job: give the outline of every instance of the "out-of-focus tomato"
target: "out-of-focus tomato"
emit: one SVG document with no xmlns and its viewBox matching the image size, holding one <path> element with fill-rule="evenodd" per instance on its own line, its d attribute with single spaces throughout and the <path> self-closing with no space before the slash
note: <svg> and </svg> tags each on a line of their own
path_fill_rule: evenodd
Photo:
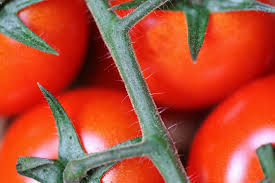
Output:
<svg viewBox="0 0 275 183">
<path fill-rule="evenodd" d="M 264 144 L 271 143 L 275 143 L 275 97 L 274 93 L 275 89 L 275 76 L 273 75 L 256 81 L 242 88 L 217 107 L 209 116 L 203 124 L 200 130 L 198 131 L 191 149 L 190 156 L 187 168 L 192 183 L 256 183 L 264 179 L 263 173 L 256 155 L 256 149 Z"/>
<path fill-rule="evenodd" d="M 79 70 L 84 58 L 89 36 L 89 14 L 84 0 L 51 0 L 47 0 L 30 6 L 20 11 L 18 15 L 22 22 L 54 48 L 60 54 L 58 56 L 45 53 L 27 46 L 12 39 L 0 33 L 0 86 L 0 115 L 10 115 L 18 113 L 36 103 L 41 99 L 42 96 L 36 84 L 38 81 L 55 94 L 65 88 L 73 79 Z"/>
<path fill-rule="evenodd" d="M 188 46 L 186 18 L 184 12 L 168 11 L 154 11 L 136 25 L 130 32 L 134 48 L 140 65 L 150 89 L 152 93 L 159 93 L 153 97 L 158 104 L 181 109 L 192 109 L 205 108 L 217 103 L 242 85 L 251 80 L 270 71 L 274 67 L 275 55 L 275 20 L 273 14 L 252 11 L 217 13 L 211 13 L 205 37 L 204 43 L 198 56 L 197 63 L 192 62 Z M 119 76 L 114 77 L 116 70 L 111 68 L 113 63 L 106 50 L 102 51 L 97 51 L 96 55 L 93 59 L 101 58 L 101 63 L 96 75 L 91 76 L 95 81 L 97 77 L 109 84 L 113 80 L 119 80 Z M 131 10 L 121 10 L 117 12 L 121 17 L 125 15 Z M 113 5 L 123 1 L 112 1 Z M 115 71 L 110 74 L 110 71 Z"/>
<path fill-rule="evenodd" d="M 141 136 L 139 125 L 135 114 L 128 99 L 125 99 L 126 94 L 113 90 L 95 89 L 84 89 L 72 91 L 65 94 L 58 99 L 65 109 L 73 123 L 73 124 L 86 152 L 91 153 L 100 151 L 130 139 Z M 45 104 L 34 108 L 17 118 L 10 127 L 4 139 L 3 144 L 0 150 L 0 176 L 2 182 L 13 183 L 25 183 L 36 182 L 31 179 L 18 175 L 16 171 L 16 162 L 18 157 L 23 156 L 32 156 L 46 158 L 57 158 L 58 148 L 58 137 L 55 123 L 49 107 Z M 149 159 L 142 157 L 125 160 L 117 164 L 105 174 L 101 181 L 103 183 L 163 183 L 164 181 L 158 171 Z"/>
<path fill-rule="evenodd" d="M 204 119 L 206 115 L 206 111 L 200 112 L 184 112 L 171 109 L 164 110 L 166 109 L 161 108 L 160 111 L 165 110 L 165 111 L 161 113 L 161 116 L 164 122 L 170 133 L 174 143 L 177 149 L 181 159 L 185 162 L 187 160 L 187 156 L 192 140 L 195 135 L 195 133 Z"/>
</svg>

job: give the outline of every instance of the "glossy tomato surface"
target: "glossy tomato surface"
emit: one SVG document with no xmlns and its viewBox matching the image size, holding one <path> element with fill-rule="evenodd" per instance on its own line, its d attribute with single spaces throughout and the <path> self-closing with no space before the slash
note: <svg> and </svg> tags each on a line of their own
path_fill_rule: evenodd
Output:
<svg viewBox="0 0 275 183">
<path fill-rule="evenodd" d="M 79 70 L 84 58 L 88 41 L 89 27 L 89 14 L 86 6 L 84 0 L 49 0 L 37 3 L 26 8 L 17 14 L 24 24 L 43 39 L 59 53 L 59 56 L 45 53 L 27 46 L 12 39 L 0 33 L 0 86 L 0 115 L 11 115 L 20 112 L 25 109 L 36 103 L 41 99 L 41 95 L 36 83 L 39 82 L 54 93 L 58 92 L 66 87 L 72 80 Z"/>
<path fill-rule="evenodd" d="M 217 103 L 236 89 L 245 83 L 267 72 L 272 69 L 275 61 L 275 31 L 274 27 L 275 23 L 274 14 L 253 11 L 239 12 L 211 13 L 203 45 L 200 52 L 196 64 L 191 59 L 188 44 L 188 40 L 186 18 L 184 12 L 168 11 L 154 11 L 136 25 L 131 31 L 131 36 L 134 48 L 140 65 L 147 82 L 152 93 L 155 93 L 154 98 L 158 104 L 181 109 L 192 109 L 205 108 Z M 113 68 L 111 59 L 107 52 L 104 54 L 97 51 L 93 60 L 100 58 L 99 69 L 96 76 L 100 78 L 107 78 L 106 83 L 119 80 L 119 76 L 115 77 L 110 72 L 117 72 Z M 121 17 L 125 15 L 131 10 L 121 10 L 117 12 Z M 123 1 L 110 1 L 115 5 Z M 102 73 L 98 72 L 101 68 Z"/>
<path fill-rule="evenodd" d="M 113 90 L 95 88 L 93 89 L 81 89 L 69 92 L 58 98 L 64 108 L 72 121 L 74 126 L 86 152 L 91 153 L 100 151 L 130 139 L 141 136 L 141 132 L 138 124 L 136 115 L 132 110 L 129 100 L 125 99 L 126 94 Z M 58 148 L 58 136 L 55 122 L 48 105 L 44 104 L 34 108 L 17 118 L 9 129 L 3 141 L 2 147 L 0 149 L 0 170 L 1 182 L 14 183 L 32 183 L 37 181 L 18 175 L 16 171 L 16 162 L 18 157 L 25 156 L 32 156 L 46 158 L 57 158 Z M 124 160 L 117 164 L 108 172 L 104 176 L 100 182 L 104 183 L 165 183 L 158 171 L 151 162 L 147 158 L 141 157 Z"/>
<path fill-rule="evenodd" d="M 192 183 L 256 183 L 265 178 L 256 155 L 256 149 L 264 144 L 271 143 L 275 144 L 275 97 L 274 93 L 275 89 L 275 75 L 260 79 L 244 87 L 228 98 L 213 111 L 203 124 L 198 132 L 192 145 L 187 169 Z"/>
</svg>

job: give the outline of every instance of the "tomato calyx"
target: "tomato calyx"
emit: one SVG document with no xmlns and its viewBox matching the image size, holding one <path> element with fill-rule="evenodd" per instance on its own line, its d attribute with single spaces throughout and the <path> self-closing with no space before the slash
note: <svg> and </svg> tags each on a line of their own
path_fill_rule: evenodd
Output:
<svg viewBox="0 0 275 183">
<path fill-rule="evenodd" d="M 185 13 L 187 22 L 188 32 L 188 40 L 190 52 L 193 61 L 195 62 L 204 41 L 205 34 L 208 23 L 209 16 L 210 12 L 208 9 L 203 6 L 199 5 L 195 5 L 189 6 L 191 5 L 187 5 L 182 7 L 182 8 Z"/>
<path fill-rule="evenodd" d="M 55 97 L 49 92 L 39 84 L 38 84 L 43 94 L 47 100 L 49 104 L 55 119 L 58 131 L 59 137 L 59 143 L 58 160 L 52 160 L 39 158 L 27 157 L 22 157 L 18 159 L 17 164 L 17 170 L 19 174 L 29 177 L 33 178 L 38 181 L 48 183 L 46 182 L 50 182 L 63 183 L 63 172 L 68 162 L 74 159 L 80 158 L 86 155 L 81 145 L 77 135 L 71 122 L 68 116 L 65 111 Z"/>
<path fill-rule="evenodd" d="M 186 18 L 188 27 L 188 42 L 191 56 L 194 62 L 196 60 L 198 55 L 201 48 L 203 44 L 208 23 L 209 16 L 211 12 L 215 12 L 238 11 L 247 11 L 251 10 L 269 12 L 275 12 L 275 7 L 265 4 L 255 0 L 243 0 L 239 1 L 229 0 L 206 0 L 186 1 L 177 1 L 174 8 L 171 10 L 182 11 L 186 14 Z"/>
<path fill-rule="evenodd" d="M 237 1 L 233 0 L 177 0 L 174 6 L 170 6 L 165 10 L 176 11 L 182 11 L 185 13 L 187 22 L 188 30 L 188 41 L 190 53 L 193 61 L 196 62 L 198 55 L 203 44 L 208 23 L 209 16 L 211 12 L 219 12 L 242 11 L 258 11 L 274 13 L 275 11 L 275 7 L 255 0 L 241 0 Z M 131 1 L 114 6 L 111 8 L 112 10 L 123 9 L 127 9 L 136 8 L 145 2 L 147 0 L 133 0 Z"/>
<path fill-rule="evenodd" d="M 0 32 L 11 38 L 31 47 L 47 53 L 58 55 L 57 51 L 53 48 L 37 35 L 31 31 L 28 27 L 24 25 L 20 19 L 18 18 L 17 13 L 21 10 L 29 6 L 42 1 L 44 0 L 12 0 L 10 1 L 0 0 Z"/>
<path fill-rule="evenodd" d="M 51 182 L 62 183 L 62 173 L 64 169 L 64 167 L 59 161 L 32 157 L 21 157 L 23 158 L 19 158 L 16 167 L 19 174 L 29 177 L 33 178 L 37 181 L 46 183 Z"/>
<path fill-rule="evenodd" d="M 88 156 L 84 151 L 82 147 L 76 132 L 68 116 L 63 108 L 56 98 L 48 91 L 39 84 L 38 84 L 43 94 L 47 100 L 52 112 L 55 119 L 58 131 L 59 139 L 58 158 L 57 160 L 47 159 L 35 157 L 19 157 L 17 163 L 16 168 L 18 173 L 24 176 L 32 178 L 40 182 L 47 183 L 63 183 L 66 178 L 64 174 L 65 169 L 70 162 L 74 160 L 78 160 L 84 158 Z M 119 161 L 113 161 L 93 169 L 85 173 L 85 177 L 83 179 L 81 174 L 74 179 L 74 183 L 100 183 L 100 180 L 107 171 L 115 165 Z M 133 139 L 123 142 L 109 149 L 122 146 L 127 146 L 140 143 L 142 139 L 141 136 Z"/>
<path fill-rule="evenodd" d="M 263 145 L 256 150 L 263 172 L 265 176 L 265 179 L 258 183 L 271 183 L 275 182 L 275 149 L 273 145 L 271 144 L 265 144 L 267 145 Z"/>
</svg>

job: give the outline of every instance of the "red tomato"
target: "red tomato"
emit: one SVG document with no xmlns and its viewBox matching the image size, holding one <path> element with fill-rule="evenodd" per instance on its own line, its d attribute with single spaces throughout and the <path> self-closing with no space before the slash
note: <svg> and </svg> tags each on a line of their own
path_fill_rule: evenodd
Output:
<svg viewBox="0 0 275 183">
<path fill-rule="evenodd" d="M 267 72 L 273 66 L 275 59 L 275 31 L 274 27 L 275 21 L 273 14 L 252 11 L 246 12 L 237 12 L 213 13 L 210 15 L 204 43 L 198 56 L 197 63 L 192 63 L 188 45 L 186 19 L 183 12 L 167 11 L 154 11 L 136 25 L 131 31 L 131 36 L 136 54 L 150 89 L 152 93 L 159 93 L 153 96 L 157 103 L 181 109 L 195 109 L 208 107 L 217 103 L 236 89 L 245 83 Z M 113 80 L 114 76 L 108 77 L 102 68 L 102 74 L 97 72 L 98 75 L 92 77 L 106 78 L 106 82 Z M 101 54 L 102 63 L 100 68 L 105 67 L 109 71 L 106 67 L 111 64 L 110 59 L 104 62 L 104 54 Z M 130 10 L 121 10 L 117 13 L 122 16 L 126 14 Z M 117 1 L 112 1 L 113 4 L 117 4 Z M 97 51 L 96 56 L 101 53 Z"/>
<path fill-rule="evenodd" d="M 126 94 L 113 90 L 95 89 L 83 89 L 69 92 L 59 98 L 59 100 L 67 112 L 74 125 L 74 126 L 87 153 L 91 153 L 100 151 L 130 139 L 141 136 L 141 132 L 134 112 L 128 99 L 125 99 Z M 31 156 L 47 158 L 57 158 L 58 148 L 58 138 L 56 126 L 52 115 L 48 106 L 46 104 L 32 109 L 15 120 L 4 138 L 0 153 L 0 172 L 1 182 L 14 183 L 30 183 L 31 179 L 18 175 L 16 171 L 16 161 L 19 156 Z M 142 157 L 125 160 L 117 164 L 108 172 L 103 176 L 102 183 L 164 183 L 162 177 L 149 159 Z"/>
<path fill-rule="evenodd" d="M 275 6 L 275 1 L 273 0 L 257 0 L 264 3 L 269 4 L 273 6 Z"/>
<path fill-rule="evenodd" d="M 265 178 L 256 155 L 256 148 L 268 143 L 275 143 L 275 97 L 274 93 L 275 89 L 275 76 L 274 75 L 256 81 L 244 87 L 231 96 L 216 108 L 203 124 L 200 130 L 198 131 L 191 149 L 187 171 L 193 183 L 256 183 Z"/>
<path fill-rule="evenodd" d="M 44 53 L 16 41 L 0 33 L 0 79 L 0 115 L 11 115 L 20 112 L 25 109 L 36 103 L 41 99 L 41 94 L 35 82 L 39 82 L 54 93 L 62 90 L 71 82 L 79 70 L 82 64 L 88 41 L 89 27 L 88 21 L 89 15 L 87 8 L 83 0 L 52 0 L 48 0 L 29 6 L 18 13 L 19 17 L 25 25 L 29 27 L 33 32 L 40 36 L 59 53 L 59 56 Z"/>
</svg>

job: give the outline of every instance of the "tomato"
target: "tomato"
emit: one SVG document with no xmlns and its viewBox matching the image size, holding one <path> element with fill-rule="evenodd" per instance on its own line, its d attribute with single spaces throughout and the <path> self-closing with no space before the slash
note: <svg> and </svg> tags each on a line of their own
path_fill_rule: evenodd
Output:
<svg viewBox="0 0 275 183">
<path fill-rule="evenodd" d="M 256 81 L 244 87 L 228 98 L 213 111 L 204 122 L 197 134 L 192 145 L 187 169 L 193 183 L 256 183 L 265 178 L 256 155 L 256 149 L 264 144 L 271 143 L 275 144 L 275 98 L 274 94 L 275 88 L 275 75 L 273 75 Z"/>
<path fill-rule="evenodd" d="M 140 128 L 135 114 L 128 99 L 125 99 L 126 94 L 118 91 L 96 88 L 91 89 L 81 89 L 69 92 L 58 98 L 62 105 L 65 109 L 73 123 L 73 124 L 86 152 L 91 153 L 100 151 L 130 139 L 141 136 Z M 31 179 L 20 176 L 16 172 L 16 161 L 19 156 L 32 156 L 46 158 L 57 158 L 58 148 L 58 139 L 56 126 L 49 107 L 45 104 L 36 107 L 18 117 L 13 123 L 7 132 L 0 150 L 0 174 L 2 182 L 17 183 L 30 183 Z M 122 161 L 113 167 L 110 171 L 106 173 L 102 179 L 102 183 L 114 183 L 119 182 L 128 183 L 164 183 L 164 181 L 159 173 L 150 160 L 144 157 L 139 157 Z"/>
<path fill-rule="evenodd" d="M 270 5 L 275 6 L 275 1 L 273 0 L 257 0 L 259 1 Z"/>
<path fill-rule="evenodd" d="M 188 43 L 187 28 L 185 15 L 183 12 L 171 11 L 154 11 L 136 25 L 131 31 L 131 37 L 138 60 L 147 82 L 152 93 L 157 93 L 154 97 L 155 101 L 159 104 L 180 109 L 186 109 L 190 110 L 208 107 L 217 103 L 230 94 L 239 87 L 249 81 L 274 69 L 275 53 L 275 31 L 274 27 L 275 23 L 274 14 L 253 11 L 241 12 L 211 13 L 203 45 L 198 56 L 197 63 L 192 62 L 189 50 Z M 102 74 L 97 71 L 97 75 L 92 78 L 102 78 L 106 77 L 106 82 L 114 80 L 112 75 L 108 79 L 108 73 L 102 69 Z M 105 70 L 113 71 L 107 68 L 111 63 L 110 58 L 104 59 L 107 55 L 105 50 L 105 57 L 100 57 L 102 61 L 101 68 L 105 65 Z M 130 10 L 119 10 L 119 15 L 124 16 Z M 112 1 L 116 5 L 119 1 Z M 98 51 L 96 55 L 101 54 Z M 92 59 L 97 60 L 94 56 Z"/>
<path fill-rule="evenodd" d="M 22 111 L 41 100 L 41 95 L 36 83 L 39 82 L 54 93 L 58 92 L 65 88 L 73 79 L 78 72 L 82 64 L 86 51 L 89 35 L 89 14 L 84 0 L 71 0 L 68 4 L 68 0 L 47 0 L 27 7 L 17 14 L 23 23 L 55 49 L 60 54 L 58 56 L 45 53 L 27 46 L 12 39 L 0 33 L 0 86 L 0 115 L 12 115 Z"/>
</svg>

